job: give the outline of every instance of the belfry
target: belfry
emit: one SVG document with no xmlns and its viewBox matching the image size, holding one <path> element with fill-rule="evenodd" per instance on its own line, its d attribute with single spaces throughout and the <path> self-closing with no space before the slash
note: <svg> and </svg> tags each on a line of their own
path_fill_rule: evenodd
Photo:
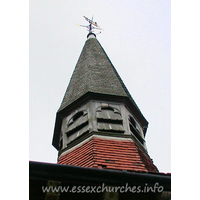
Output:
<svg viewBox="0 0 200 200">
<path fill-rule="evenodd" d="M 153 164 L 152 160 L 148 154 L 145 139 L 146 131 L 147 133 L 148 122 L 143 115 L 114 67 L 106 53 L 98 41 L 94 33 L 90 32 L 87 37 L 86 41 L 71 78 L 60 107 L 57 112 L 53 140 L 53 146 L 59 151 L 58 156 L 58 164 L 78 166 L 89 168 L 95 168 L 119 170 L 133 171 L 150 172 L 158 173 L 157 167 Z"/>
</svg>

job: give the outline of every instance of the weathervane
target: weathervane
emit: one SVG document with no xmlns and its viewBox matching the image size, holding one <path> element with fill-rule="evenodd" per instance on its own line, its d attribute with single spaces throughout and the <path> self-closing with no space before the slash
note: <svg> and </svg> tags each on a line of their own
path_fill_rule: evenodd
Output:
<svg viewBox="0 0 200 200">
<path fill-rule="evenodd" d="M 89 33 L 93 33 L 93 29 L 103 30 L 104 29 L 100 28 L 101 27 L 97 24 L 98 23 L 93 21 L 93 16 L 92 19 L 86 18 L 88 17 L 82 16 L 86 19 L 85 20 L 89 22 L 89 25 L 85 26 L 86 25 L 78 25 L 77 23 L 78 26 L 85 27 L 88 29 Z M 100 31 L 98 34 L 99 34 L 102 32 Z"/>
</svg>

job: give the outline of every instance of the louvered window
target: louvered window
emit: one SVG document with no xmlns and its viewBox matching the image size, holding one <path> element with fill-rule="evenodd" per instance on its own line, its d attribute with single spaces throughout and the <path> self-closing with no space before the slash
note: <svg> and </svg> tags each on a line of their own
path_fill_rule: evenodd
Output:
<svg viewBox="0 0 200 200">
<path fill-rule="evenodd" d="M 144 144 L 144 139 L 142 138 L 140 134 L 141 134 L 136 125 L 136 123 L 134 119 L 132 118 L 134 117 L 129 116 L 129 123 L 130 131 L 131 131 L 133 135 L 135 135 L 138 140 L 143 144 Z"/>
<path fill-rule="evenodd" d="M 100 131 L 112 132 L 116 132 L 123 133 L 124 131 L 123 126 L 123 122 L 120 111 L 118 109 L 108 106 L 103 106 L 98 109 L 97 109 L 96 113 L 97 123 L 97 129 Z"/>
<path fill-rule="evenodd" d="M 67 138 L 67 143 L 68 143 L 75 139 L 81 135 L 87 132 L 88 132 L 88 115 L 86 111 L 80 111 L 74 115 L 68 122 L 67 127 L 67 133 L 66 131 L 67 136 L 68 140 Z"/>
<path fill-rule="evenodd" d="M 63 139 L 61 137 L 59 144 L 60 151 L 63 147 Z"/>
</svg>

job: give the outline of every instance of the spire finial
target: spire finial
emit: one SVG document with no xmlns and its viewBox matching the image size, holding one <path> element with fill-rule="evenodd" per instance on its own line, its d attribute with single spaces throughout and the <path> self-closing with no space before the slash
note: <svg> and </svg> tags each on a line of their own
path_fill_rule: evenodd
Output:
<svg viewBox="0 0 200 200">
<path fill-rule="evenodd" d="M 97 24 L 98 23 L 93 21 L 93 16 L 92 19 L 86 18 L 88 17 L 82 16 L 86 19 L 85 20 L 89 22 L 89 25 L 88 26 L 82 25 L 80 25 L 78 26 L 85 27 L 88 29 L 89 33 L 87 37 L 91 34 L 94 34 L 96 36 L 94 33 L 94 29 L 103 30 L 102 28 L 99 28 L 101 27 Z M 99 34 L 102 32 L 100 31 L 98 34 Z"/>
</svg>

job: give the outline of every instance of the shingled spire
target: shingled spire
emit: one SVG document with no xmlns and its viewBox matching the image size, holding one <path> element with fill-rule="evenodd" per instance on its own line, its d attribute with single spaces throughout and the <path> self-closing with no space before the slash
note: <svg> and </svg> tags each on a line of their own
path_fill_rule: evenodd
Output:
<svg viewBox="0 0 200 200">
<path fill-rule="evenodd" d="M 112 95 L 126 97 L 133 101 L 133 100 L 117 72 L 111 62 L 104 50 L 98 41 L 93 33 L 90 33 L 86 42 L 84 46 L 78 61 L 72 76 L 68 87 L 63 100 L 59 109 L 59 111 L 63 109 L 82 96 L 88 92 L 92 92 L 94 93 Z"/>
<path fill-rule="evenodd" d="M 148 125 L 147 121 L 142 114 L 124 84 L 101 45 L 96 38 L 95 33 L 89 33 L 86 41 L 73 73 L 69 84 L 60 107 L 57 113 L 53 141 L 53 146 L 59 150 L 58 163 L 61 164 L 74 165 L 86 167 L 106 168 L 111 169 L 139 171 L 148 171 L 157 172 L 158 170 L 153 164 L 147 152 L 145 141 L 145 136 Z"/>
</svg>

